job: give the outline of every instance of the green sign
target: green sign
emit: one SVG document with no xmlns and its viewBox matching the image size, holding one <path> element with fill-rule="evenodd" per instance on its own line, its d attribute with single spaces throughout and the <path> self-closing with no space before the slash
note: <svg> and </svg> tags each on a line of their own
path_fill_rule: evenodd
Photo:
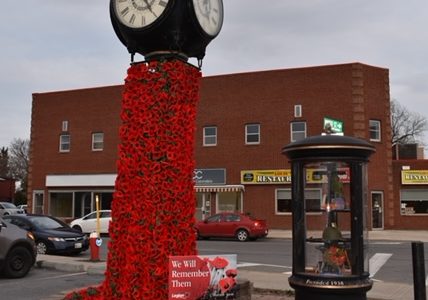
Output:
<svg viewBox="0 0 428 300">
<path fill-rule="evenodd" d="M 324 120 L 324 124 L 323 129 L 324 127 L 324 133 L 328 134 L 332 134 L 343 135 L 343 122 L 339 120 L 334 119 L 325 117 Z"/>
</svg>

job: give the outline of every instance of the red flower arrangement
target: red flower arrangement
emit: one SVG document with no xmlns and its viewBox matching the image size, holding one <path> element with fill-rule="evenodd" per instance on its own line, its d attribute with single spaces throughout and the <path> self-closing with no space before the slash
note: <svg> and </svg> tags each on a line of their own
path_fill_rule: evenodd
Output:
<svg viewBox="0 0 428 300">
<path fill-rule="evenodd" d="M 324 250 L 323 261 L 322 273 L 329 273 L 342 274 L 348 270 L 349 270 L 350 266 L 349 258 L 348 257 L 347 250 L 342 247 L 338 245 L 333 244 L 328 247 Z"/>
<path fill-rule="evenodd" d="M 110 240 L 105 280 L 101 286 L 69 294 L 65 299 L 142 299 L 155 300 L 168 298 L 168 257 L 178 255 L 196 255 L 196 242 L 193 228 L 195 207 L 195 199 L 192 176 L 195 165 L 193 152 L 196 111 L 201 73 L 197 68 L 179 60 L 165 60 L 133 64 L 128 70 L 122 102 L 119 155 L 117 166 L 118 170 L 112 207 L 112 220 L 109 231 Z"/>
<path fill-rule="evenodd" d="M 325 251 L 324 258 L 326 263 L 332 266 L 342 267 L 345 264 L 346 260 L 346 250 L 334 245 L 332 245 Z"/>
</svg>

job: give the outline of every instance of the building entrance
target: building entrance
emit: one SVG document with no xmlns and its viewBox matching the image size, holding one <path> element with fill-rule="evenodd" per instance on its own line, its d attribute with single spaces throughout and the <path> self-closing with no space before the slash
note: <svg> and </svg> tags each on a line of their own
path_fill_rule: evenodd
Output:
<svg viewBox="0 0 428 300">
<path fill-rule="evenodd" d="M 372 192 L 371 195 L 372 218 L 372 229 L 382 229 L 384 228 L 383 219 L 383 192 Z"/>
</svg>

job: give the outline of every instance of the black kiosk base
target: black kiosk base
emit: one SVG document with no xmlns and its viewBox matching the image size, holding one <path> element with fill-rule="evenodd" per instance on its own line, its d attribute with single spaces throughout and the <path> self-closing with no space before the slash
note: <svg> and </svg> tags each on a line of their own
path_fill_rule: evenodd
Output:
<svg viewBox="0 0 428 300">
<path fill-rule="evenodd" d="M 290 286 L 295 290 L 295 300 L 344 300 L 342 299 L 351 300 L 367 300 L 367 293 L 372 287 L 373 282 L 368 278 L 368 274 L 364 274 L 363 276 L 341 278 L 337 276 L 310 276 L 301 274 L 301 276 L 297 275 L 291 276 L 289 279 Z"/>
</svg>

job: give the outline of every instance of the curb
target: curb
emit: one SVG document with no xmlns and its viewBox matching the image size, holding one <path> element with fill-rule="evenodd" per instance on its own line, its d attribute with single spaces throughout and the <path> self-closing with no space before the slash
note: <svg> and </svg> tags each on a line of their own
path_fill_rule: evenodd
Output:
<svg viewBox="0 0 428 300">
<path fill-rule="evenodd" d="M 37 268 L 41 268 L 54 269 L 60 271 L 77 273 L 81 272 L 85 272 L 91 275 L 104 275 L 106 270 L 106 266 L 105 262 L 100 262 L 100 265 L 87 265 L 94 262 L 82 263 L 77 263 L 50 261 L 42 260 L 38 260 L 35 264 Z"/>
</svg>

